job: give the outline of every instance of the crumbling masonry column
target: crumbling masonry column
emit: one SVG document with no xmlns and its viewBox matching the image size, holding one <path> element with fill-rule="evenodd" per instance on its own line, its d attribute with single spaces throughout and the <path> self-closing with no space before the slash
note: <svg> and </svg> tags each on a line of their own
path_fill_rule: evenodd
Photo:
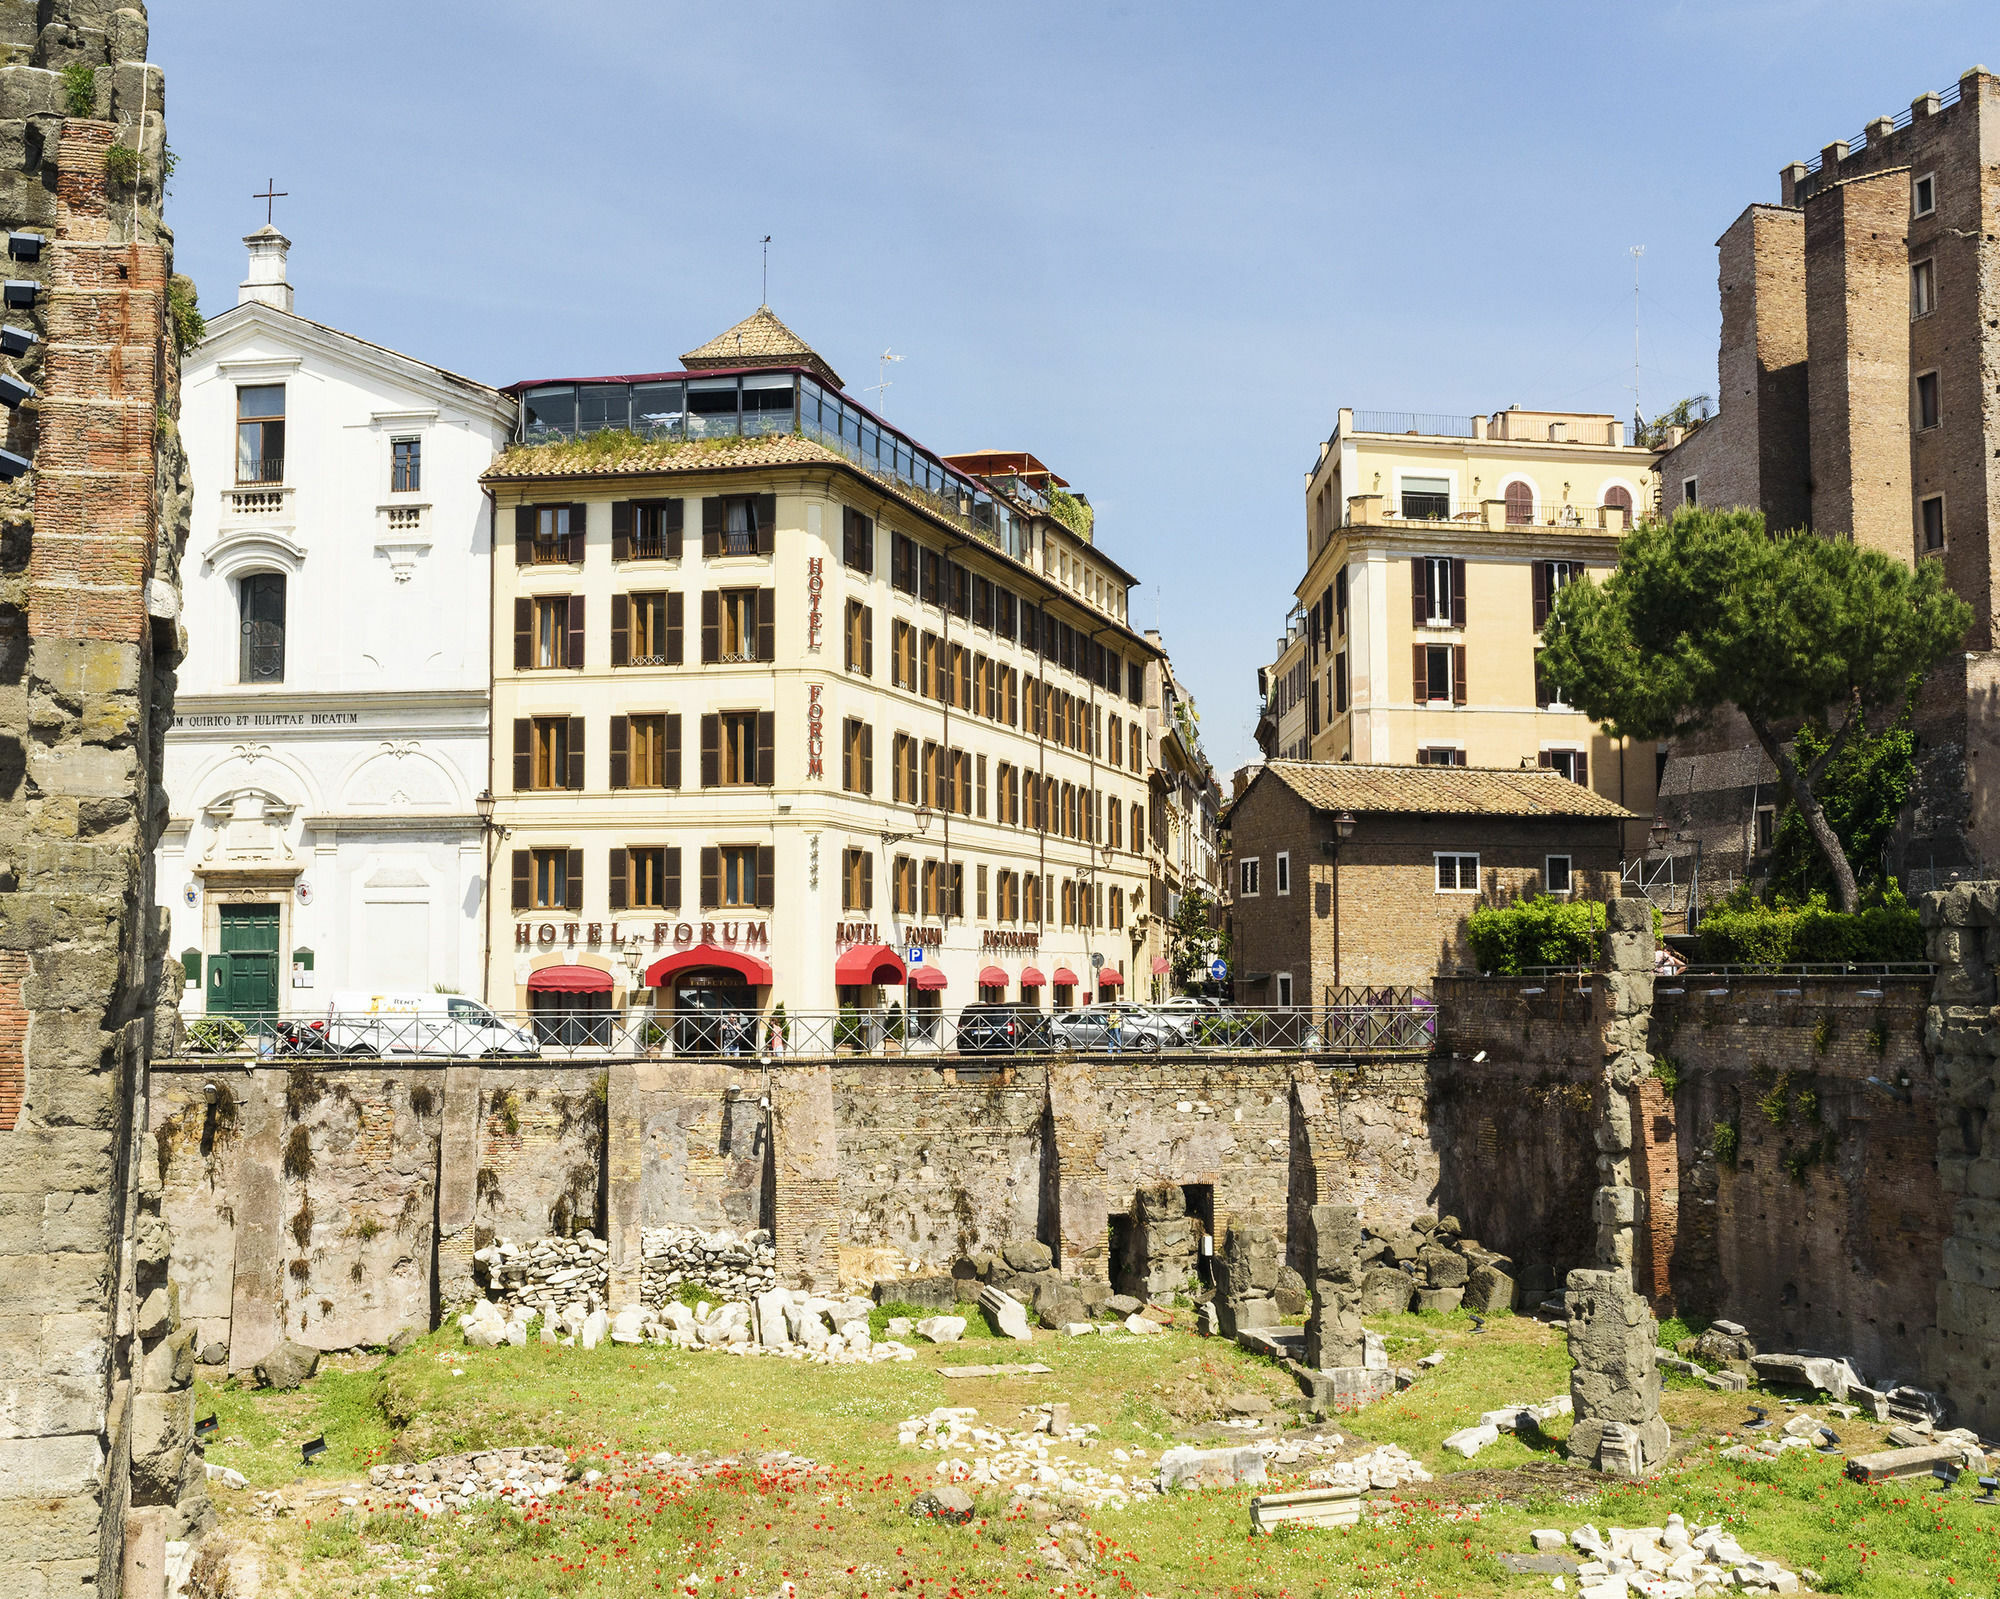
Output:
<svg viewBox="0 0 2000 1599">
<path fill-rule="evenodd" d="M 1660 1380 L 1656 1362 L 1658 1328 L 1649 1305 L 1636 1289 L 1632 1273 L 1645 1200 L 1634 1178 L 1632 1088 L 1652 1070 L 1648 1042 L 1653 996 L 1654 941 L 1651 903 L 1644 899 L 1615 899 L 1608 902 L 1601 968 L 1593 984 L 1594 1017 L 1601 1037 L 1603 1064 L 1593 1091 L 1599 1183 L 1593 1201 L 1598 1265 L 1569 1273 L 1566 1295 L 1575 1421 L 1568 1445 L 1570 1457 L 1604 1470 L 1630 1476 L 1665 1457 L 1670 1434 L 1659 1412 Z"/>
</svg>

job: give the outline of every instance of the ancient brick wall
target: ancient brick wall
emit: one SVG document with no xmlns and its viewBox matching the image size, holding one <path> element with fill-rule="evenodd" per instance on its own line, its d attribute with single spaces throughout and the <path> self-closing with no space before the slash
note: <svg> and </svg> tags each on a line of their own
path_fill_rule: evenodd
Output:
<svg viewBox="0 0 2000 1599">
<path fill-rule="evenodd" d="M 1909 260 L 1904 241 L 1909 205 L 1908 173 L 1894 171 L 1832 183 L 1814 194 L 1805 205 L 1805 235 L 1810 453 L 1813 470 L 1813 524 L 1819 531 L 1851 534 L 1855 542 L 1904 562 L 1912 560 L 1910 468 L 1911 405 Z"/>
<path fill-rule="evenodd" d="M 41 340 L 9 365 L 40 393 L 5 419 L 6 448 L 33 461 L 32 472 L 0 490 L 0 947 L 19 996 L 0 1032 L 0 1083 L 10 1082 L 19 1100 L 0 1143 L 0 1457 L 0 1592 L 109 1595 L 159 1581 L 161 1543 L 201 1525 L 208 1513 L 199 1459 L 188 1447 L 193 1330 L 180 1322 L 158 1166 L 146 1137 L 146 1060 L 163 943 L 154 909 L 150 858 L 167 805 L 158 788 L 160 750 L 180 647 L 175 586 L 189 493 L 176 433 L 178 359 L 165 322 L 171 251 L 158 214 L 164 80 L 146 57 L 145 11 L 52 1 L 0 12 L 0 224 L 47 237 L 39 261 L 9 260 L 6 275 L 38 283 L 37 304 L 5 316 Z M 85 105 L 71 106 L 59 70 L 93 68 Z"/>
</svg>

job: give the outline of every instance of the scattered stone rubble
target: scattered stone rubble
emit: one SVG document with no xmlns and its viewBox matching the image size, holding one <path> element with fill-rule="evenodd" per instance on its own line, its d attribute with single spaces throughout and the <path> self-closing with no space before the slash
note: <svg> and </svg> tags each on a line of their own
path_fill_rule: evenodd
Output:
<svg viewBox="0 0 2000 1599">
<path fill-rule="evenodd" d="M 1751 1556 L 1719 1525 L 1689 1527 L 1679 1513 L 1669 1514 L 1664 1527 L 1612 1528 L 1605 1534 L 1588 1524 L 1575 1530 L 1567 1541 L 1584 1557 L 1579 1573 L 1579 1592 L 1587 1599 L 1610 1599 L 1636 1592 L 1650 1599 L 1694 1599 L 1732 1591 L 1790 1593 L 1801 1591 L 1803 1577 L 1776 1562 Z M 1564 1541 L 1559 1530 L 1539 1530 L 1531 1535 L 1536 1548 L 1559 1548 Z"/>
<path fill-rule="evenodd" d="M 671 1226 L 641 1231 L 642 1302 L 651 1305 L 663 1304 L 687 1284 L 719 1300 L 748 1300 L 777 1287 L 775 1246 L 769 1233 L 761 1228 L 741 1238 L 727 1231 L 705 1234 L 696 1228 Z"/>
<path fill-rule="evenodd" d="M 1447 1312 L 1461 1308 L 1484 1313 L 1512 1309 L 1516 1299 L 1515 1268 L 1512 1259 L 1462 1235 L 1462 1224 L 1454 1215 L 1438 1218 L 1423 1213 L 1406 1228 L 1368 1227 L 1358 1249 L 1362 1272 L 1359 1285 L 1362 1314 L 1373 1315 L 1413 1310 Z"/>
<path fill-rule="evenodd" d="M 1476 1426 L 1463 1429 L 1445 1438 L 1442 1445 L 1470 1459 L 1484 1447 L 1496 1441 L 1502 1432 L 1520 1432 L 1539 1428 L 1544 1423 L 1572 1412 L 1572 1401 L 1569 1395 L 1558 1395 L 1538 1405 L 1513 1404 L 1485 1412 Z"/>
<path fill-rule="evenodd" d="M 1016 1502 L 1029 1499 L 1117 1508 L 1141 1497 L 1183 1489 L 1264 1484 L 1270 1471 L 1309 1470 L 1313 1485 L 1387 1488 L 1431 1480 L 1424 1468 L 1395 1445 L 1381 1445 L 1354 1459 L 1328 1460 L 1347 1446 L 1340 1433 L 1324 1430 L 1298 1435 L 1265 1437 L 1217 1448 L 1177 1445 L 1163 1451 L 1155 1464 L 1144 1448 L 1107 1447 L 1096 1424 L 1072 1424 L 1068 1404 L 1055 1401 L 1021 1410 L 1019 1430 L 983 1425 L 974 1407 L 942 1407 L 899 1423 L 898 1441 L 902 1446 L 949 1455 L 937 1474 L 947 1483 L 1014 1490 Z M 1076 1457 L 1101 1450 L 1110 1457 L 1097 1466 Z"/>
<path fill-rule="evenodd" d="M 370 1482 L 374 1487 L 405 1495 L 411 1508 L 427 1518 L 448 1510 L 463 1510 L 477 1503 L 498 1500 L 520 1507 L 538 1506 L 561 1492 L 569 1477 L 569 1463 L 563 1451 L 549 1446 L 532 1446 L 442 1457 L 416 1465 L 379 1465 L 370 1469 Z"/>
<path fill-rule="evenodd" d="M 660 1305 L 627 1305 L 611 1316 L 602 1305 L 587 1309 L 580 1299 L 545 1313 L 519 1301 L 505 1311 L 497 1300 L 479 1300 L 458 1318 L 468 1344 L 476 1347 L 525 1346 L 538 1317 L 541 1344 L 593 1349 L 600 1343 L 669 1345 L 686 1349 L 715 1349 L 738 1354 L 772 1354 L 824 1363 L 865 1363 L 914 1357 L 914 1351 L 898 1338 L 873 1339 L 870 1330 L 871 1301 L 859 1298 L 834 1299 L 773 1287 L 751 1301 L 733 1300 L 714 1305 L 703 1299 L 691 1307 L 677 1298 Z M 953 1341 L 964 1329 L 960 1318 L 926 1318 L 927 1336 L 934 1342 Z"/>
</svg>

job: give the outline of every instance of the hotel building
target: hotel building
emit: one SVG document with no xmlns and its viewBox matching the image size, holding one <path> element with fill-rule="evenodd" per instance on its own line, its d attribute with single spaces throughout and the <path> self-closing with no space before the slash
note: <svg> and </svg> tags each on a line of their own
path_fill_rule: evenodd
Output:
<svg viewBox="0 0 2000 1599">
<path fill-rule="evenodd" d="M 1626 426 L 1610 415 L 1509 410 L 1470 419 L 1342 410 L 1306 482 L 1307 566 L 1295 593 L 1304 639 L 1291 627 L 1265 678 L 1260 740 L 1267 755 L 1324 761 L 1555 770 L 1630 811 L 1627 847 L 1643 848 L 1664 747 L 1617 738 L 1566 704 L 1562 687 L 1538 667 L 1541 629 L 1562 586 L 1580 578 L 1602 579 L 1615 564 L 1619 536 L 1657 500 L 1653 450 L 1626 442 Z M 1303 667 L 1303 750 L 1294 734 Z"/>
<path fill-rule="evenodd" d="M 485 474 L 503 536 L 493 564 L 493 897 L 486 994 L 496 1007 L 562 1011 L 653 1003 L 662 1013 L 905 1008 L 918 1028 L 943 1005 L 1001 997 L 1059 1007 L 1125 991 L 1143 943 L 1149 870 L 1144 679 L 1158 652 L 1127 619 L 1128 573 L 1095 545 L 1089 504 L 1027 454 L 935 455 L 846 396 L 834 371 L 763 307 L 668 373 L 518 384 L 520 436 Z"/>
</svg>

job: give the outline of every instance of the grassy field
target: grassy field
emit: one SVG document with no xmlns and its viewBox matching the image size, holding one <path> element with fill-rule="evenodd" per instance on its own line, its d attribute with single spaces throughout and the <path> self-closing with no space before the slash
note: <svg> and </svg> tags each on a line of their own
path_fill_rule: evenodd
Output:
<svg viewBox="0 0 2000 1599">
<path fill-rule="evenodd" d="M 789 1580 L 801 1599 L 905 1594 L 955 1599 L 992 1595 L 1469 1595 L 1551 1593 L 1550 1578 L 1505 1573 L 1495 1554 L 1526 1550 L 1531 1526 L 1658 1525 L 1669 1511 L 1727 1523 L 1748 1551 L 1818 1573 L 1818 1591 L 1860 1595 L 1989 1595 L 2000 1589 L 2000 1525 L 1962 1490 L 1945 1497 L 1927 1482 L 1864 1488 L 1840 1478 L 1840 1460 L 1798 1450 L 1769 1465 L 1718 1461 L 1717 1441 L 1747 1416 L 1741 1399 L 1675 1380 L 1665 1405 L 1681 1449 L 1653 1479 L 1610 1488 L 1563 1465 L 1560 1435 L 1499 1441 L 1470 1463 L 1441 1448 L 1441 1438 L 1498 1405 L 1567 1392 L 1568 1363 L 1562 1335 L 1529 1320 L 1404 1316 L 1374 1320 L 1400 1362 L 1439 1347 L 1447 1359 L 1406 1392 L 1340 1421 L 1350 1439 L 1403 1446 L 1439 1477 L 1396 1492 L 1396 1512 L 1354 1529 L 1248 1537 L 1248 1489 L 1136 1498 L 1128 1508 L 1072 1513 L 1051 1560 L 1046 1519 L 1009 1511 L 1010 1493 L 990 1490 L 964 1528 L 913 1520 L 905 1509 L 942 1460 L 897 1444 L 897 1421 L 944 1404 L 977 1406 L 982 1424 L 1017 1430 L 1023 1407 L 1063 1399 L 1105 1439 L 1080 1459 L 1144 1474 L 1177 1436 L 1222 1416 L 1227 1397 L 1253 1391 L 1284 1407 L 1299 1398 L 1285 1373 L 1224 1343 L 1177 1333 L 1142 1339 L 1038 1337 L 1032 1351 L 993 1339 L 923 1351 L 915 1361 L 842 1368 L 655 1348 L 473 1350 L 445 1330 L 393 1359 L 336 1361 L 296 1394 L 203 1388 L 197 1413 L 221 1420 L 208 1458 L 244 1472 L 250 1491 L 215 1490 L 242 1594 L 530 1599 L 546 1596 L 771 1595 Z M 494 1507 L 424 1519 L 366 1487 L 370 1464 L 530 1442 L 559 1445 L 603 1477 L 531 1515 Z M 970 1380 L 941 1378 L 938 1366 L 1032 1359 L 1053 1367 L 1049 1374 Z M 735 1460 L 692 1481 L 652 1467 L 642 1457 L 657 1451 Z M 1881 1429 L 1836 1422 L 1849 1449 L 1880 1447 Z M 324 1432 L 328 1454 L 302 1468 L 298 1443 Z M 765 1457 L 786 1449 L 817 1468 L 790 1472 Z"/>
</svg>

